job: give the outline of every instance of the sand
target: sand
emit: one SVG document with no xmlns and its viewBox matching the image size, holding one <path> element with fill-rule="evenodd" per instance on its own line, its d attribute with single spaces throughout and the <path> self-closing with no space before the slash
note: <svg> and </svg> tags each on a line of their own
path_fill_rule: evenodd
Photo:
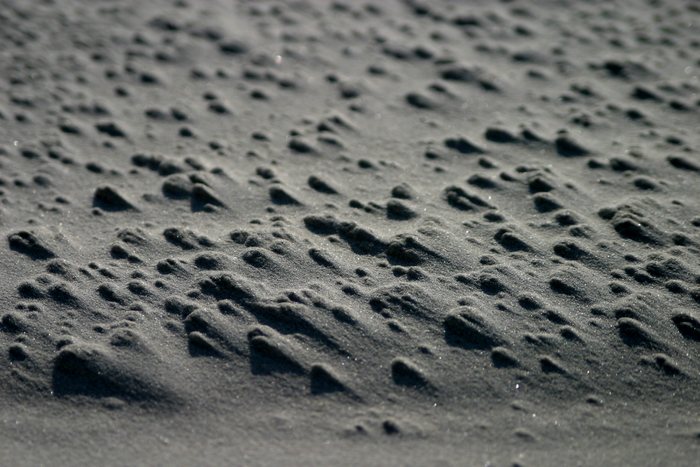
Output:
<svg viewBox="0 0 700 467">
<path fill-rule="evenodd" d="M 694 1 L 628 0 L 457 1 L 3 0 L 0 15 L 0 465 L 698 465 L 700 457 L 700 32 L 700 4 Z"/>
</svg>

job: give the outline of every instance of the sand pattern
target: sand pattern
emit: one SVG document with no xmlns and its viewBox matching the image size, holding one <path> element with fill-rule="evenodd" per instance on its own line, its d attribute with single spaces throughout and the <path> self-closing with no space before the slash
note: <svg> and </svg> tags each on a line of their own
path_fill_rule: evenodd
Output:
<svg viewBox="0 0 700 467">
<path fill-rule="evenodd" d="M 17 407 L 31 426 L 33 410 L 50 406 L 57 427 L 72 412 L 118 419 L 147 414 L 154 427 L 178 415 L 207 421 L 202 438 L 218 433 L 243 452 L 251 440 L 277 432 L 278 446 L 297 446 L 297 463 L 324 459 L 323 441 L 349 449 L 337 462 L 354 465 L 365 447 L 369 464 L 470 464 L 563 465 L 545 454 L 570 446 L 584 465 L 609 454 L 614 463 L 692 463 L 700 448 L 700 101 L 700 4 L 690 1 L 310 1 L 5 1 L 0 16 L 0 402 Z M 21 435 L 2 425 L 15 464 L 49 459 L 71 442 L 45 443 L 46 450 L 21 455 Z M 610 433 L 645 449 L 601 448 Z M 403 440 L 415 443 L 411 459 L 383 450 Z M 273 449 L 245 465 L 281 463 L 284 455 Z M 236 420 L 236 439 L 210 425 L 220 413 L 222 425 Z M 228 451 L 211 448 L 205 464 L 222 465 Z M 111 462 L 147 462 L 148 454 L 119 454 Z M 461 438 L 481 441 L 460 454 Z M 101 437 L 82 430 L 72 442 Z M 172 438 L 198 436 L 169 427 Z M 61 462 L 94 458 L 73 452 Z"/>
</svg>

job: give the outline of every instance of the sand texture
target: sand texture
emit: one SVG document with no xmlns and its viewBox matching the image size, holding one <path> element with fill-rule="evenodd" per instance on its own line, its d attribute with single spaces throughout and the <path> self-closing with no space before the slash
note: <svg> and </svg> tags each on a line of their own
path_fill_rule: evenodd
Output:
<svg viewBox="0 0 700 467">
<path fill-rule="evenodd" d="M 700 2 L 689 0 L 385 0 L 0 0 L 0 465 L 497 465 L 700 465 Z"/>
</svg>

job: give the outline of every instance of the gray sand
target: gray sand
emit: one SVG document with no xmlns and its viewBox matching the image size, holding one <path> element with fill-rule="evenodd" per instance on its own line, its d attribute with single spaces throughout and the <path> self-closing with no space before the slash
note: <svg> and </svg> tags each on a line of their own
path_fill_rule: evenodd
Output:
<svg viewBox="0 0 700 467">
<path fill-rule="evenodd" d="M 697 465 L 700 453 L 700 3 L 687 0 L 390 1 L 0 0 L 0 465 Z"/>
</svg>

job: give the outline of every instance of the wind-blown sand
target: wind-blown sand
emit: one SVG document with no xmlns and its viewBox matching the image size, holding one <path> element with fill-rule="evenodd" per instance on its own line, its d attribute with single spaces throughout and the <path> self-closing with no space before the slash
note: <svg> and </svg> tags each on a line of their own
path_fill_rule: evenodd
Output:
<svg viewBox="0 0 700 467">
<path fill-rule="evenodd" d="M 693 1 L 461 1 L 3 0 L 0 15 L 0 465 L 697 465 L 700 455 L 700 4 Z"/>
</svg>

